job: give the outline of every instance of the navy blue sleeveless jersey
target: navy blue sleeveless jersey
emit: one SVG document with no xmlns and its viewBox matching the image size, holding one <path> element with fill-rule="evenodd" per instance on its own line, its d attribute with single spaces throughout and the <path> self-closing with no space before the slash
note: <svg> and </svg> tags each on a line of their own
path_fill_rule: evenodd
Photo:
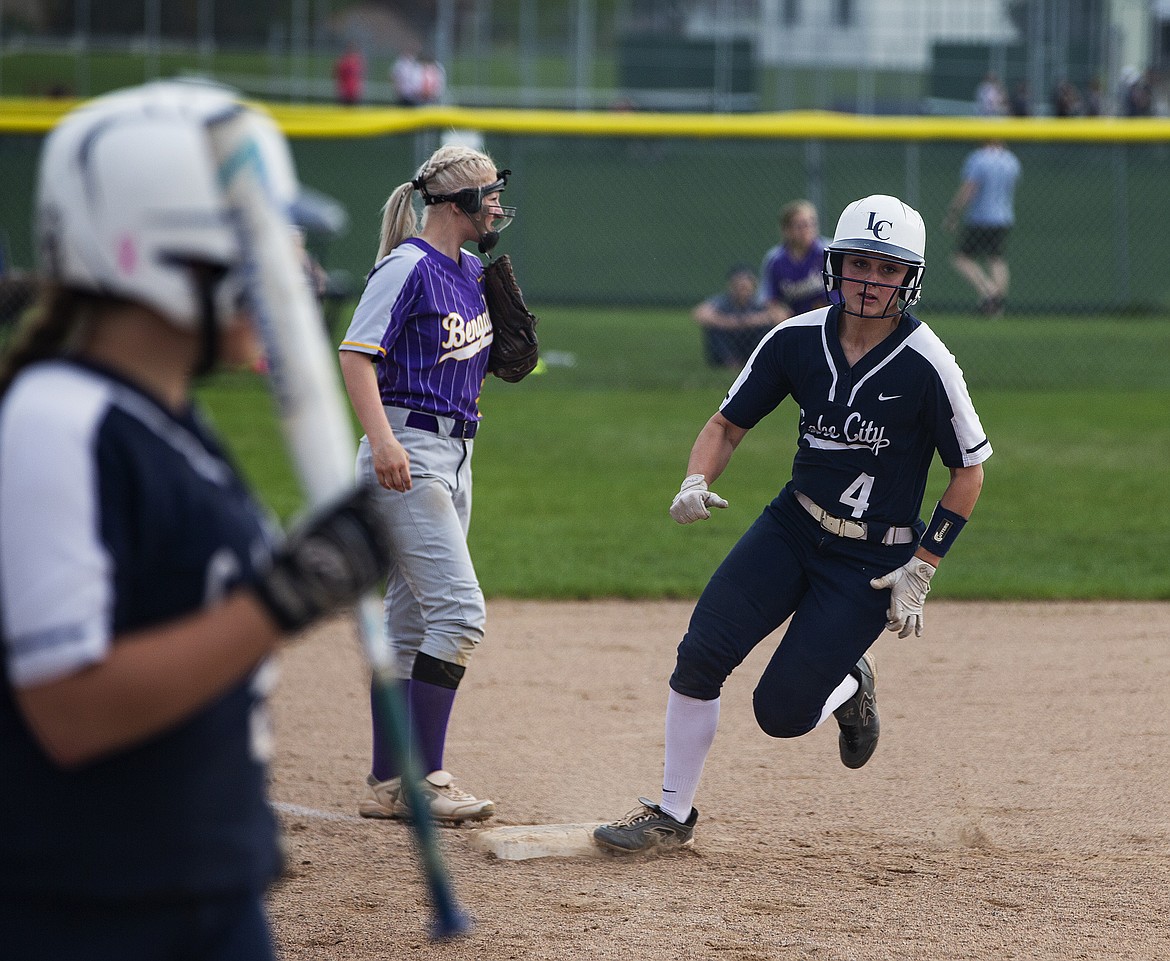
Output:
<svg viewBox="0 0 1170 961">
<path fill-rule="evenodd" d="M 723 416 L 738 427 L 751 428 L 790 395 L 800 407 L 798 444 L 790 484 L 833 515 L 889 526 L 914 526 L 918 521 L 934 451 L 948 468 L 975 466 L 993 453 L 954 357 L 927 325 L 906 313 L 895 330 L 851 368 L 842 351 L 838 333 L 839 306 L 817 309 L 788 320 L 771 330 L 750 358 L 719 408 Z"/>
<path fill-rule="evenodd" d="M 275 875 L 279 863 L 275 820 L 266 800 L 267 727 L 263 699 L 274 669 L 266 666 L 179 726 L 133 748 L 71 771 L 57 768 L 35 743 L 15 706 L 11 690 L 66 677 L 104 659 L 119 634 L 167 622 L 210 604 L 253 574 L 272 549 L 267 520 L 210 432 L 193 412 L 177 417 L 144 393 L 110 373 L 66 360 L 36 364 L 19 374 L 0 405 L 0 621 L 4 653 L 0 676 L 0 822 L 0 889 L 92 898 L 195 897 L 261 890 Z"/>
</svg>

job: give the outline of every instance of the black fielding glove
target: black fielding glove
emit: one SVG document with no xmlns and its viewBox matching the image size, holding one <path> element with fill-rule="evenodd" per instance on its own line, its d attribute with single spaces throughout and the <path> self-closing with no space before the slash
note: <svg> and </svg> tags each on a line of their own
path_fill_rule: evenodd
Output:
<svg viewBox="0 0 1170 961">
<path fill-rule="evenodd" d="M 385 575 L 390 563 L 391 551 L 385 523 L 377 509 L 372 488 L 362 485 L 317 510 L 297 527 L 274 553 L 270 566 L 253 585 L 261 601 L 285 632 L 296 632 L 336 608 L 355 601 Z"/>
<path fill-rule="evenodd" d="M 508 382 L 518 382 L 535 369 L 539 359 L 539 347 L 535 329 L 539 320 L 527 307 L 515 276 L 509 254 L 504 254 L 488 264 L 484 271 L 484 294 L 493 331 L 493 340 L 489 351 L 488 371 Z"/>
</svg>

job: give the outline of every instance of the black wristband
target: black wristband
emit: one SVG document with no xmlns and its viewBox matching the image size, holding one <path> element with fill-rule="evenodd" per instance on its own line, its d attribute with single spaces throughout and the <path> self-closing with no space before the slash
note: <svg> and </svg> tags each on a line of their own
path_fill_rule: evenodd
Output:
<svg viewBox="0 0 1170 961">
<path fill-rule="evenodd" d="M 957 538 L 966 522 L 966 518 L 944 507 L 939 503 L 936 507 L 920 543 L 921 547 L 939 557 L 943 557 Z"/>
</svg>

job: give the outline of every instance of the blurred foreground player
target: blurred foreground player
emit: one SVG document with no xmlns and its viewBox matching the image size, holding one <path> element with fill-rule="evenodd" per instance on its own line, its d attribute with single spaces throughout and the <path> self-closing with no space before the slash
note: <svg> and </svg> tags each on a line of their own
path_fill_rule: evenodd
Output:
<svg viewBox="0 0 1170 961">
<path fill-rule="evenodd" d="M 216 365 L 247 365 L 257 356 L 242 249 L 208 140 L 209 125 L 245 109 L 230 93 L 203 85 L 157 83 L 99 98 L 67 115 L 45 141 L 38 174 L 35 229 L 46 294 L 29 327 L 11 344 L 0 369 L 0 815 L 0 935 L 4 957 L 50 961 L 265 961 L 274 955 L 262 897 L 280 867 L 275 822 L 265 794 L 269 736 L 264 699 L 274 679 L 268 659 L 284 636 L 372 587 L 389 566 L 386 538 L 366 490 L 355 490 L 308 520 L 282 544 L 192 402 L 192 379 Z M 272 124 L 257 116 L 255 146 L 295 182 L 285 142 Z"/>
</svg>

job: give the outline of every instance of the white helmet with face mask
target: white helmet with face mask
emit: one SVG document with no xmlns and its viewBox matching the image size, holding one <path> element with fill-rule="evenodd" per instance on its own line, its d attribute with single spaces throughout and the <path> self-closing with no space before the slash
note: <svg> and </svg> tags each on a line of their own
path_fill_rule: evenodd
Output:
<svg viewBox="0 0 1170 961">
<path fill-rule="evenodd" d="M 922 217 L 915 209 L 890 195 L 873 195 L 849 204 L 840 216 L 833 239 L 825 249 L 823 275 L 826 289 L 832 302 L 839 304 L 844 256 L 847 252 L 863 254 L 874 259 L 894 261 L 910 268 L 901 284 L 895 286 L 872 284 L 893 289 L 904 310 L 919 301 L 925 265 L 926 232 Z"/>
</svg>

